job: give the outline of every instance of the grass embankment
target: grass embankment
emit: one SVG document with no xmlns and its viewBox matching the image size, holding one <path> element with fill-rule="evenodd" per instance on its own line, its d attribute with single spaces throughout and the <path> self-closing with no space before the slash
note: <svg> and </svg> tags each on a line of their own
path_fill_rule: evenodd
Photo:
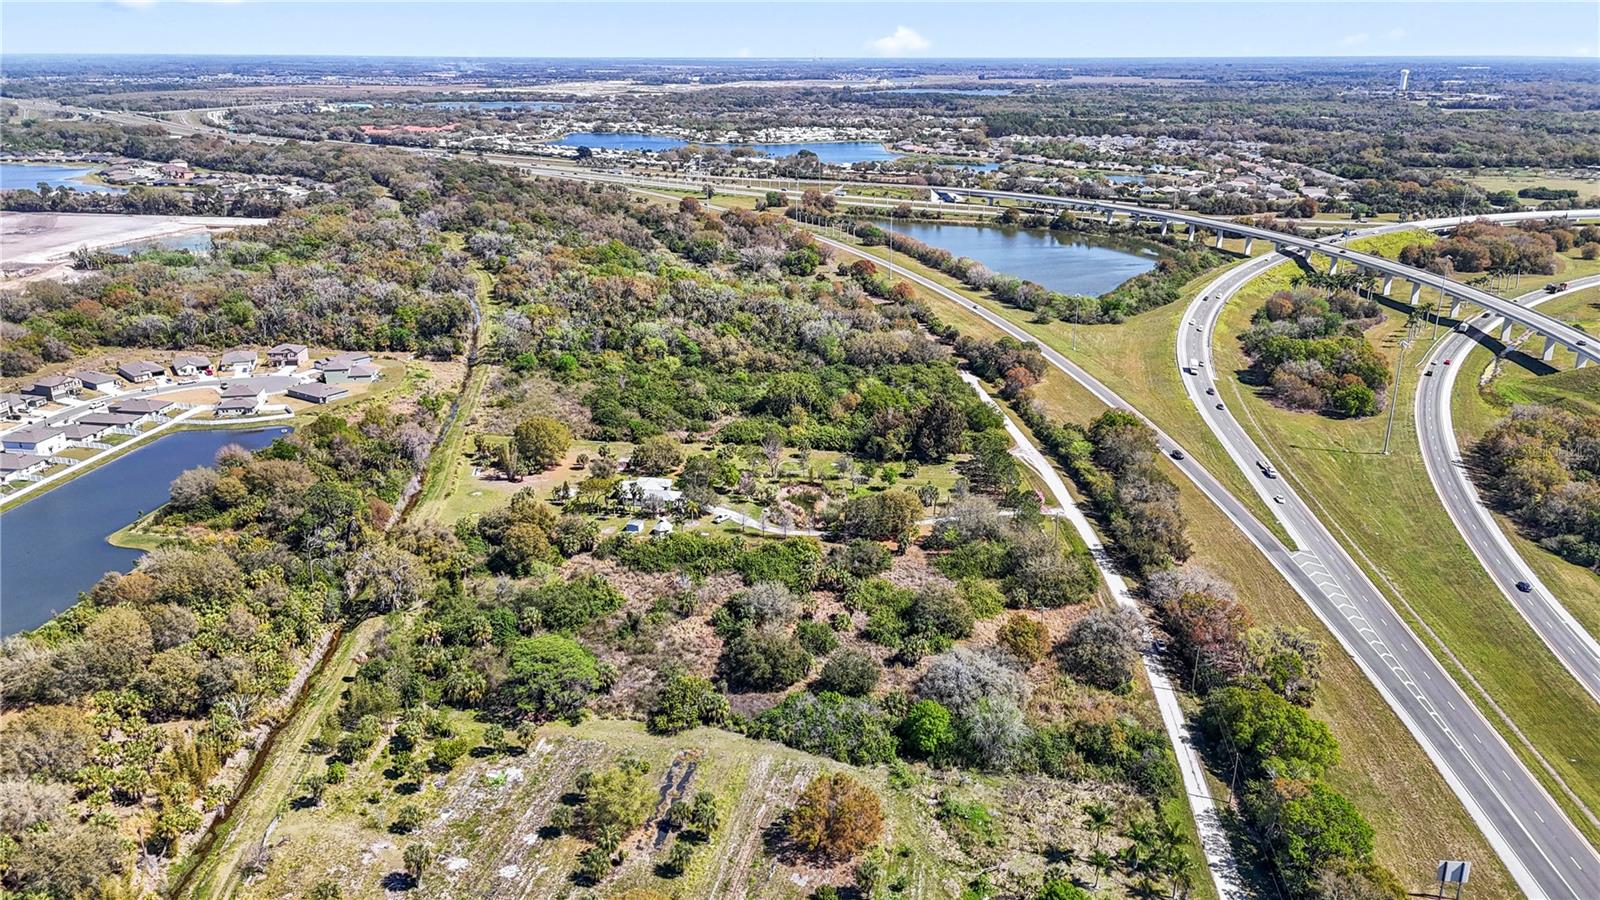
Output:
<svg viewBox="0 0 1600 900">
<path fill-rule="evenodd" d="M 1450 521 L 1424 469 L 1412 420 L 1416 371 L 1408 366 L 1395 400 L 1398 406 L 1391 454 L 1382 455 L 1385 416 L 1343 421 L 1280 409 L 1238 379 L 1219 379 L 1219 388 L 1245 427 L 1320 518 L 1390 598 L 1396 608 L 1535 772 L 1592 838 L 1600 832 L 1566 794 L 1568 790 L 1590 810 L 1600 810 L 1600 724 L 1593 702 L 1498 591 Z M 1284 263 L 1238 293 L 1221 319 L 1213 351 L 1217 372 L 1242 371 L 1248 366 L 1237 337 L 1250 327 L 1250 317 L 1272 291 L 1286 288 L 1296 268 Z M 1404 312 L 1385 306 L 1386 321 L 1368 333 L 1375 346 L 1392 361 L 1404 328 Z M 1394 297 L 1408 297 L 1410 286 L 1396 282 Z M 1560 784 L 1545 771 L 1548 765 L 1559 776 Z"/>
<path fill-rule="evenodd" d="M 1316 714 L 1330 725 L 1342 745 L 1342 759 L 1329 780 L 1356 803 L 1377 831 L 1376 858 L 1414 890 L 1425 888 L 1434 863 L 1440 858 L 1471 858 L 1483 868 L 1475 887 L 1486 897 L 1512 897 L 1518 894 L 1511 879 L 1436 768 L 1352 660 L 1338 649 L 1337 641 L 1279 573 L 1222 512 L 1182 476 L 1172 470 L 1195 543 L 1194 561 L 1230 579 L 1257 623 L 1307 628 L 1328 649 Z M 1176 326 L 1187 300 L 1140 315 L 1118 326 L 1078 326 L 1080 342 L 1098 341 L 1094 355 L 1108 371 L 1095 373 L 1192 449 L 1211 444 L 1209 431 L 1183 395 L 1174 365 Z M 1082 423 L 1106 410 L 1101 403 L 1065 374 L 1053 369 L 1033 391 L 1054 418 Z M 1002 332 L 970 309 L 919 287 L 918 294 L 945 321 L 970 334 L 998 339 Z M 1238 471 L 1223 455 L 1213 474 Z M 1130 357 L 1140 354 L 1152 361 L 1144 366 Z M 1120 383 L 1113 383 L 1110 370 L 1121 372 Z M 1074 357 L 1089 369 L 1088 356 Z M 1164 409 L 1159 415 L 1143 403 Z M 1214 784 L 1225 797 L 1226 784 Z M 1193 425 L 1184 423 L 1186 409 Z"/>
<path fill-rule="evenodd" d="M 1516 404 L 1542 404 L 1562 407 L 1584 415 L 1600 415 L 1600 367 L 1572 368 L 1573 355 L 1561 348 L 1549 365 L 1538 359 L 1539 344 L 1527 345 L 1534 355 L 1512 352 L 1505 357 L 1497 374 L 1487 385 L 1481 381 L 1494 361 L 1489 350 L 1477 345 L 1465 356 L 1455 362 L 1462 367 L 1453 387 L 1452 410 L 1457 441 L 1464 453 Z M 1600 574 L 1567 561 L 1523 536 L 1519 528 L 1507 517 L 1495 513 L 1495 518 L 1520 555 L 1587 630 L 1600 635 Z M 1539 311 L 1600 334 L 1600 288 L 1594 288 L 1539 305 Z"/>
</svg>

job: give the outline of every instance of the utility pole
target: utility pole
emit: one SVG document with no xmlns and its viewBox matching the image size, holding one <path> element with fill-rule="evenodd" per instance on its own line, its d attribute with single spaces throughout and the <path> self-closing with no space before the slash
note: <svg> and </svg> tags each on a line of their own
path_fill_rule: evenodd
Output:
<svg viewBox="0 0 1600 900">
<path fill-rule="evenodd" d="M 1399 402 L 1403 360 L 1405 352 L 1412 343 L 1408 328 L 1408 336 L 1400 342 L 1397 357 L 1394 377 L 1389 396 L 1389 412 L 1386 423 L 1382 453 L 1387 456 L 1390 452 L 1390 445 L 1396 412 Z"/>
</svg>

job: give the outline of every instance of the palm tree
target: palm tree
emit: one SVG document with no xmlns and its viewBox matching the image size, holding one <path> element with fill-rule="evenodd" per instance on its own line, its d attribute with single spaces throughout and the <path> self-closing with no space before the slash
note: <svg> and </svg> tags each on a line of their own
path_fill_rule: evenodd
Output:
<svg viewBox="0 0 1600 900">
<path fill-rule="evenodd" d="M 1115 863 L 1111 855 L 1100 849 L 1095 849 L 1088 858 L 1088 862 L 1091 868 L 1096 874 L 1095 882 L 1092 887 L 1097 890 L 1103 876 L 1110 873 L 1115 867 Z"/>
<path fill-rule="evenodd" d="M 1100 851 L 1103 834 L 1111 828 L 1113 811 L 1108 805 L 1101 803 L 1087 803 L 1084 808 L 1085 816 L 1084 827 L 1095 836 L 1095 850 Z"/>
<path fill-rule="evenodd" d="M 405 871 L 412 879 L 414 884 L 420 885 L 420 879 L 431 861 L 432 852 L 426 844 L 420 843 L 412 843 L 407 846 L 403 852 L 403 862 Z"/>
</svg>

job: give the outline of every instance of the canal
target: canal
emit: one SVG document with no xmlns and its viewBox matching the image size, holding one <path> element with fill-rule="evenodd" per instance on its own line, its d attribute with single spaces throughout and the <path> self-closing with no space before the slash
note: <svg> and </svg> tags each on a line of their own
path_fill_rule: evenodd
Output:
<svg viewBox="0 0 1600 900">
<path fill-rule="evenodd" d="M 958 256 L 974 258 L 993 271 L 1035 282 L 1050 290 L 1069 295 L 1099 296 L 1108 292 L 1129 279 L 1155 268 L 1159 257 L 1153 248 L 1139 248 L 1136 243 L 1089 234 L 1061 231 L 897 220 L 880 225 Z"/>
<path fill-rule="evenodd" d="M 280 426 L 253 430 L 210 429 L 175 432 L 155 439 L 84 475 L 56 487 L 0 515 L 0 637 L 35 628 L 70 606 L 107 571 L 127 571 L 143 552 L 108 544 L 107 536 L 166 502 L 171 481 L 185 469 L 211 464 L 218 450 L 229 443 L 257 450 L 288 431 Z"/>
</svg>

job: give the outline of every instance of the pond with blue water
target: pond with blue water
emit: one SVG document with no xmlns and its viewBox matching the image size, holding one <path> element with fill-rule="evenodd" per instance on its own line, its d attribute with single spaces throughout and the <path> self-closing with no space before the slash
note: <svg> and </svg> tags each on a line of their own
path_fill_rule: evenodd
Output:
<svg viewBox="0 0 1600 900">
<path fill-rule="evenodd" d="M 803 150 L 812 151 L 825 164 L 848 165 L 856 162 L 885 161 L 898 158 L 901 154 L 888 150 L 883 144 L 869 141 L 844 141 L 838 142 L 761 143 L 702 143 L 696 145 L 731 149 L 743 147 L 774 157 L 791 156 Z M 584 146 L 593 149 L 605 149 L 627 151 L 662 151 L 688 146 L 691 142 L 678 138 L 638 133 L 616 132 L 606 133 L 579 132 L 567 134 L 553 143 L 559 146 Z"/>
<path fill-rule="evenodd" d="M 992 271 L 1022 278 L 1063 294 L 1097 296 L 1109 292 L 1127 280 L 1155 268 L 1158 258 L 1153 248 L 1134 249 L 1128 242 L 1075 232 L 896 220 L 883 226 L 917 240 L 981 262 Z"/>
<path fill-rule="evenodd" d="M 0 190 L 24 189 L 35 190 L 41 182 L 53 188 L 64 188 L 91 193 L 124 193 L 124 189 L 88 182 L 81 179 L 92 174 L 98 169 L 81 166 L 66 166 L 26 163 L 0 162 Z"/>
</svg>

